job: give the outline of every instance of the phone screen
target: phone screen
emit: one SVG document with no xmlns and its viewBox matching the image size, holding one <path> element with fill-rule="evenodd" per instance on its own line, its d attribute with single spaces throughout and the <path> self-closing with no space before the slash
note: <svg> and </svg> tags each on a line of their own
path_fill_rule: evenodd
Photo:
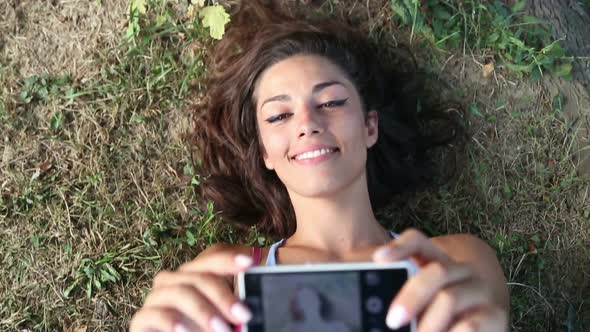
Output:
<svg viewBox="0 0 590 332">
<path fill-rule="evenodd" d="M 371 332 L 392 331 L 385 324 L 386 313 L 392 300 L 408 278 L 407 269 L 384 269 L 382 270 L 330 271 L 299 273 L 295 272 L 267 274 L 244 274 L 245 300 L 253 312 L 253 317 L 247 327 L 249 332 L 286 332 L 315 331 L 338 332 Z M 411 332 L 410 325 L 395 331 Z"/>
</svg>

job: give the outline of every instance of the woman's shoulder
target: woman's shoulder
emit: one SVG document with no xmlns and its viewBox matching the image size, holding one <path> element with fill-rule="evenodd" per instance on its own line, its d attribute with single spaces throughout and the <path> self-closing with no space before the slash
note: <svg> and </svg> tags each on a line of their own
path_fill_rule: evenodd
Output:
<svg viewBox="0 0 590 332">
<path fill-rule="evenodd" d="M 214 254 L 222 252 L 230 252 L 238 254 L 250 255 L 253 247 L 251 246 L 240 244 L 235 244 L 220 242 L 209 246 L 200 253 L 198 256 L 203 257 L 207 255 Z"/>
<path fill-rule="evenodd" d="M 200 253 L 198 257 L 203 257 L 206 255 L 222 252 L 228 252 L 236 254 L 240 254 L 248 256 L 256 260 L 254 251 L 255 247 L 260 249 L 256 264 L 259 265 L 263 262 L 265 262 L 270 251 L 271 246 L 262 247 L 239 244 L 224 243 L 220 242 L 221 243 L 216 243 L 208 247 Z"/>
</svg>

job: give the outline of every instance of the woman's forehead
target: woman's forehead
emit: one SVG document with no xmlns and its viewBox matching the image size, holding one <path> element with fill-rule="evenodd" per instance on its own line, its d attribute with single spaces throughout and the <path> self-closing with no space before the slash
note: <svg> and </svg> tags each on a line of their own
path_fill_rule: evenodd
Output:
<svg viewBox="0 0 590 332">
<path fill-rule="evenodd" d="M 257 100 L 266 96 L 273 94 L 285 93 L 289 91 L 306 90 L 310 91 L 318 84 L 333 81 L 341 82 L 344 87 L 350 84 L 346 76 L 339 67 L 326 58 L 315 55 L 296 55 L 283 60 L 277 63 L 272 65 L 263 72 L 258 82 L 256 92 Z"/>
</svg>

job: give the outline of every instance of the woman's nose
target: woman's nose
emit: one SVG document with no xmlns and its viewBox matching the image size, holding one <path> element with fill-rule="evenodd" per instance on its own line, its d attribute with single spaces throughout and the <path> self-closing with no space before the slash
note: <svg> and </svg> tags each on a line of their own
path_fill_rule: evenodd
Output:
<svg viewBox="0 0 590 332">
<path fill-rule="evenodd" d="M 312 105 L 308 104 L 305 104 L 300 106 L 299 112 L 296 112 L 298 120 L 297 122 L 298 126 L 298 136 L 301 137 L 305 135 L 320 134 L 323 130 L 323 125 L 319 113 L 314 109 Z"/>
</svg>

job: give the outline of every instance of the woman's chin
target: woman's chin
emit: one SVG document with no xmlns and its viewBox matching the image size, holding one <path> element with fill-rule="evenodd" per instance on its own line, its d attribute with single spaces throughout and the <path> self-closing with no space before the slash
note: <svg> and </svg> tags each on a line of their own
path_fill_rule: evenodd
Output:
<svg viewBox="0 0 590 332">
<path fill-rule="evenodd" d="M 342 186 L 336 186 L 332 184 L 328 184 L 324 185 L 318 185 L 310 186 L 303 188 L 298 188 L 294 191 L 300 196 L 307 198 L 328 198 L 335 197 L 343 190 Z"/>
</svg>

